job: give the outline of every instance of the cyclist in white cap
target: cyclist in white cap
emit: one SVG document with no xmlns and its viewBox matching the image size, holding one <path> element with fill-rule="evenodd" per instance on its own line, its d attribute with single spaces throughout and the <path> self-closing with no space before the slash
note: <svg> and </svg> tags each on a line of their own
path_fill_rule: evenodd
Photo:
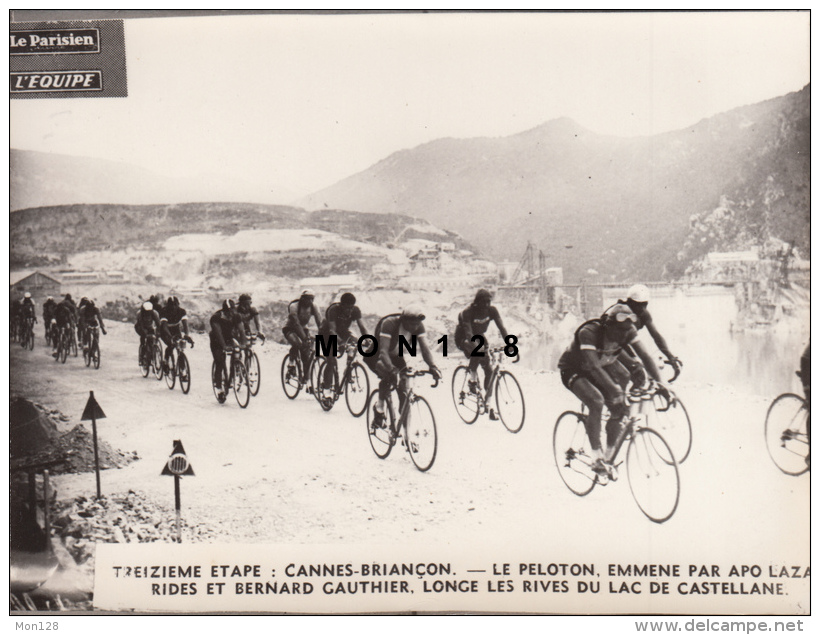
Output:
<svg viewBox="0 0 820 635">
<path fill-rule="evenodd" d="M 639 330 L 645 326 L 657 347 L 666 358 L 667 363 L 672 366 L 677 375 L 682 363 L 670 350 L 668 344 L 658 330 L 647 307 L 650 299 L 650 293 L 648 287 L 642 284 L 636 284 L 629 288 L 626 300 L 620 300 L 604 312 L 604 316 L 617 306 L 626 306 L 639 318 L 635 328 Z M 647 359 L 649 355 L 639 342 L 636 342 L 637 346 L 631 346 L 648 368 L 649 365 Z"/>
</svg>

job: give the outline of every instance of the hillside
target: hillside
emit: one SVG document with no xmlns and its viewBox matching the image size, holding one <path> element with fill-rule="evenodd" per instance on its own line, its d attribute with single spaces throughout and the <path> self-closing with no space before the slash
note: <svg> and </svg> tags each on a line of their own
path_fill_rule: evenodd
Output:
<svg viewBox="0 0 820 635">
<path fill-rule="evenodd" d="M 10 207 L 12 211 L 36 207 L 77 204 L 168 204 L 195 201 L 285 202 L 293 199 L 295 194 L 284 189 L 271 189 L 270 184 L 255 184 L 231 179 L 222 174 L 183 178 L 173 177 L 126 163 L 101 159 L 10 149 Z"/>
<path fill-rule="evenodd" d="M 611 278 L 679 276 L 690 261 L 702 254 L 705 243 L 697 234 L 696 218 L 710 214 L 727 199 L 734 201 L 737 219 L 729 240 L 712 240 L 710 247 L 720 249 L 761 244 L 772 236 L 787 241 L 795 240 L 799 249 L 808 255 L 808 230 L 810 86 L 799 92 L 711 117 L 685 129 L 650 137 L 624 138 L 595 134 L 567 118 L 550 121 L 534 129 L 506 138 L 442 139 L 393 154 L 368 169 L 298 202 L 308 208 L 328 207 L 419 216 L 456 231 L 492 256 L 516 259 L 531 239 L 573 278 L 592 268 Z"/>
</svg>

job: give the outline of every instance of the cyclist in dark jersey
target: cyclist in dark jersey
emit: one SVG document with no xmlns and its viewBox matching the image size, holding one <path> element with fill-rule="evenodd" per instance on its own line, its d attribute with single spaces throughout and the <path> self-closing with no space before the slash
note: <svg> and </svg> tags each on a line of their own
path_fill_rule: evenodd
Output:
<svg viewBox="0 0 820 635">
<path fill-rule="evenodd" d="M 635 328 L 639 330 L 645 327 L 651 336 L 657 347 L 666 358 L 677 374 L 682 364 L 678 358 L 672 354 L 665 340 L 658 330 L 647 307 L 650 299 L 649 289 L 644 284 L 632 285 L 628 291 L 626 300 L 620 300 L 614 305 L 605 311 L 604 314 L 618 306 L 626 306 L 639 318 Z M 645 348 L 641 350 L 635 349 L 643 362 L 647 363 L 648 352 Z"/>
<path fill-rule="evenodd" d="M 136 332 L 140 337 L 140 350 L 145 354 L 149 353 L 145 349 L 146 339 L 148 335 L 153 335 L 158 332 L 160 324 L 160 319 L 159 314 L 152 302 L 148 301 L 143 303 L 138 313 L 134 327 Z M 143 360 L 139 358 L 138 362 L 141 364 Z"/>
<path fill-rule="evenodd" d="M 52 296 L 48 296 L 42 307 L 42 314 L 46 337 L 48 336 L 49 328 L 51 327 L 51 323 L 54 318 L 54 312 L 57 305 Z"/>
<path fill-rule="evenodd" d="M 637 339 L 637 317 L 624 304 L 611 308 L 602 318 L 586 322 L 577 329 L 572 342 L 560 358 L 558 364 L 562 383 L 588 407 L 589 413 L 585 420 L 585 426 L 595 462 L 593 468 L 597 473 L 608 476 L 613 480 L 618 476 L 605 465 L 620 432 L 620 422 L 627 412 L 624 389 L 631 378 L 635 386 L 641 386 L 645 380 L 645 372 L 639 361 L 628 353 L 626 348 Z M 606 427 L 606 453 L 601 446 L 601 417 L 604 404 L 610 410 L 610 417 Z"/>
<path fill-rule="evenodd" d="M 259 338 L 264 342 L 266 338 L 264 334 L 261 330 L 258 310 L 252 304 L 252 297 L 248 294 L 244 294 L 239 295 L 239 300 L 237 310 L 242 319 L 243 325 L 242 334 L 246 336 L 256 333 Z M 255 331 L 251 327 L 251 321 L 255 325 Z"/>
<path fill-rule="evenodd" d="M 63 300 L 55 307 L 54 318 L 56 325 L 56 332 L 59 333 L 62 328 L 74 329 L 76 321 L 76 308 L 72 301 L 70 295 L 67 293 Z M 55 337 L 52 343 L 54 351 L 53 357 L 57 358 L 57 348 L 59 337 Z"/>
<path fill-rule="evenodd" d="M 185 309 L 180 306 L 178 297 L 174 296 L 169 296 L 165 305 L 160 312 L 160 337 L 166 346 L 165 357 L 165 372 L 168 368 L 168 361 L 172 354 L 175 340 L 183 337 L 190 343 L 194 343 L 189 334 L 188 326 L 187 313 Z"/>
<path fill-rule="evenodd" d="M 22 301 L 20 311 L 20 315 L 23 324 L 27 320 L 31 320 L 35 323 L 37 323 L 36 312 L 36 308 L 30 293 L 26 292 Z"/>
<path fill-rule="evenodd" d="M 496 307 L 491 304 L 492 298 L 491 292 L 485 289 L 479 289 L 471 305 L 459 314 L 455 334 L 456 346 L 469 358 L 470 389 L 477 391 L 478 382 L 477 371 L 480 364 L 484 373 L 483 385 L 486 392 L 486 399 L 488 403 L 492 395 L 492 387 L 489 382 L 491 370 L 489 355 L 475 356 L 470 354 L 479 346 L 479 342 L 472 340 L 473 336 L 486 334 L 491 321 L 495 323 L 504 339 L 508 334 Z M 492 407 L 488 413 L 493 421 L 498 418 Z"/>
<path fill-rule="evenodd" d="M 808 413 L 807 418 L 807 437 L 809 446 L 806 458 L 806 464 L 810 466 L 811 433 L 810 412 L 810 384 L 811 364 L 810 339 L 800 358 L 800 371 L 797 373 L 801 380 L 802 385 L 806 400 Z"/>
<path fill-rule="evenodd" d="M 99 326 L 103 334 L 107 334 L 99 308 L 95 304 L 93 300 L 87 300 L 80 310 L 80 321 L 84 324 L 82 346 L 85 352 L 90 345 L 89 336 L 91 327 Z"/>
<path fill-rule="evenodd" d="M 378 354 L 364 359 L 367 365 L 380 378 L 378 397 L 374 410 L 373 426 L 377 427 L 384 424 L 384 403 L 392 387 L 397 384 L 400 411 L 407 392 L 407 379 L 399 372 L 407 367 L 407 352 L 399 356 L 400 335 L 410 343 L 414 334 L 423 359 L 436 379 L 441 379 L 441 372 L 437 367 L 425 335 L 424 321 L 425 314 L 419 305 L 410 305 L 399 314 L 391 314 L 382 318 L 376 328 L 376 337 L 378 341 Z"/>
<path fill-rule="evenodd" d="M 339 302 L 332 303 L 325 312 L 325 318 L 320 325 L 319 332 L 328 342 L 330 336 L 335 335 L 337 339 L 337 348 L 343 350 L 348 340 L 352 339 L 351 325 L 355 321 L 362 336 L 368 334 L 362 320 L 361 310 L 356 304 L 356 298 L 352 293 L 346 292 L 341 295 Z M 327 388 L 332 381 L 333 373 L 337 366 L 337 358 L 332 354 L 327 356 L 328 363 L 322 385 Z"/>
<path fill-rule="evenodd" d="M 227 374 L 226 363 L 226 349 L 238 344 L 239 330 L 243 327 L 242 319 L 237 310 L 233 300 L 228 299 L 223 302 L 221 309 L 212 315 L 209 322 L 211 330 L 209 334 L 210 340 L 210 347 L 217 369 L 216 378 L 217 398 L 220 403 L 224 402 L 228 386 L 223 386 L 222 381 Z"/>
<path fill-rule="evenodd" d="M 310 347 L 313 343 L 310 339 L 309 323 L 312 317 L 318 329 L 321 324 L 321 317 L 317 308 L 314 303 L 314 295 L 312 291 L 305 289 L 297 300 L 292 301 L 288 308 L 287 322 L 283 329 L 283 333 L 286 339 L 291 345 L 290 354 L 292 359 L 296 359 L 297 355 L 301 356 L 304 371 L 307 375 L 310 356 Z M 308 377 L 304 377 L 302 381 L 306 381 Z"/>
</svg>

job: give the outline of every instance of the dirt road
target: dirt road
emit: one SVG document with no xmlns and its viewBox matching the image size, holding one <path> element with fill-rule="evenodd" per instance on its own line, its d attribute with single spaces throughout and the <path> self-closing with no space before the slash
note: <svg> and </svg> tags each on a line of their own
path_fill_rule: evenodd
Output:
<svg viewBox="0 0 820 635">
<path fill-rule="evenodd" d="M 133 491 L 173 510 L 173 480 L 160 474 L 177 438 L 183 443 L 197 476 L 182 479 L 183 514 L 188 524 L 208 526 L 221 542 L 241 543 L 437 545 L 465 552 L 526 553 L 556 562 L 574 558 L 618 563 L 637 562 L 809 564 L 809 479 L 785 477 L 771 464 L 763 440 L 763 419 L 770 397 L 756 397 L 681 380 L 676 387 L 690 412 L 694 430 L 693 452 L 681 469 L 681 500 L 674 518 L 661 526 L 648 521 L 635 506 L 626 478 L 581 498 L 572 495 L 559 478 L 552 455 L 552 426 L 562 410 L 578 407 L 554 371 L 531 372 L 520 365 L 512 367 L 524 389 L 527 413 L 522 431 L 513 435 L 485 416 L 469 427 L 458 418 L 451 402 L 449 383 L 457 358 L 444 360 L 445 381 L 433 391 L 422 378 L 416 386 L 430 400 L 438 422 L 439 446 L 435 466 L 427 473 L 418 472 L 400 447 L 382 461 L 370 449 L 364 420 L 351 417 L 341 400 L 330 413 L 322 412 L 312 396 L 301 394 L 292 402 L 284 396 L 278 376 L 285 347 L 276 344 L 257 347 L 262 365 L 262 390 L 243 411 L 230 395 L 225 405 L 217 404 L 208 381 L 211 361 L 207 335 L 198 335 L 190 356 L 193 378 L 190 394 L 168 389 L 164 381 L 141 377 L 136 361 L 137 339 L 131 324 L 113 323 L 102 340 L 101 370 L 86 369 L 81 358 L 70 358 L 65 365 L 54 362 L 39 335 L 33 352 L 11 345 L 11 392 L 67 414 L 66 431 L 78 422 L 91 390 L 108 417 L 98 422 L 100 437 L 118 450 L 136 451 L 141 458 L 124 468 L 102 472 L 103 495 Z M 94 495 L 94 473 L 56 476 L 54 484 L 61 499 Z M 777 613 L 808 606 L 808 583 L 790 598 L 770 599 Z"/>
</svg>

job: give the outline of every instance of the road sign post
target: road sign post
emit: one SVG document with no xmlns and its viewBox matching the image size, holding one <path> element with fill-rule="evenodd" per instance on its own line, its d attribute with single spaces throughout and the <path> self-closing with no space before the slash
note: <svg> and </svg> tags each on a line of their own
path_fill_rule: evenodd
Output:
<svg viewBox="0 0 820 635">
<path fill-rule="evenodd" d="M 91 420 L 92 424 L 92 430 L 94 451 L 97 499 L 101 498 L 100 470 L 96 419 L 106 418 L 106 416 L 97 402 L 94 397 L 94 392 L 90 390 L 90 395 L 81 417 L 81 421 L 87 420 Z"/>
<path fill-rule="evenodd" d="M 172 453 L 168 459 L 160 475 L 170 475 L 174 476 L 175 499 L 175 508 L 177 535 L 177 541 L 181 543 L 181 497 L 180 480 L 183 475 L 195 476 L 192 466 L 189 461 L 180 440 L 174 440 Z"/>
</svg>

